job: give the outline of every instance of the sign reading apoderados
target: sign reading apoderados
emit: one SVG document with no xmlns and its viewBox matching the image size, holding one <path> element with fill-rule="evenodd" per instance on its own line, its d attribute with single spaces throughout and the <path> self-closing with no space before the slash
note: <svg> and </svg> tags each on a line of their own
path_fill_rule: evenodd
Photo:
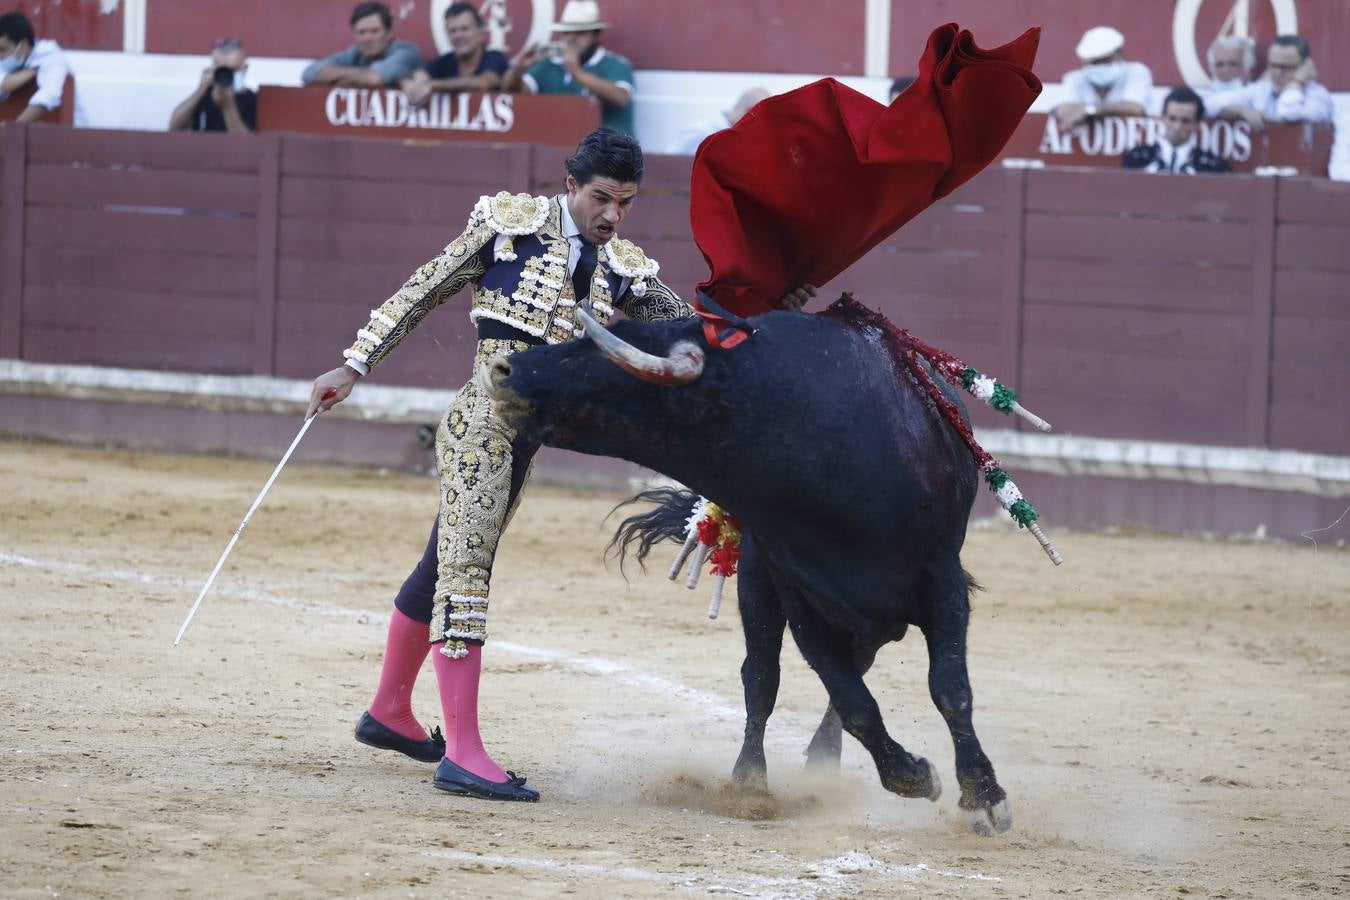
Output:
<svg viewBox="0 0 1350 900">
<path fill-rule="evenodd" d="M 1060 129 L 1053 115 L 1030 113 L 1023 119 L 1000 155 L 1003 159 L 1018 159 L 1022 165 L 1050 166 L 1079 165 L 1120 167 L 1122 156 L 1132 148 L 1159 140 L 1164 130 L 1161 120 L 1139 116 L 1102 116 L 1071 129 Z M 1254 130 L 1245 122 L 1207 119 L 1201 121 L 1196 138 L 1201 147 L 1225 159 L 1234 171 L 1249 172 L 1269 166 L 1280 170 L 1282 174 L 1301 174 L 1325 177 L 1334 133 L 1330 124 L 1268 123 L 1264 129 Z"/>
<path fill-rule="evenodd" d="M 481 141 L 546 144 L 571 148 L 600 123 L 600 108 L 593 98 L 574 95 L 545 95 L 486 93 L 434 93 L 425 106 L 413 108 L 404 93 L 396 88 L 306 87 L 301 88 L 262 86 L 258 100 L 258 130 L 357 135 L 373 137 L 412 137 L 462 141 Z"/>
</svg>

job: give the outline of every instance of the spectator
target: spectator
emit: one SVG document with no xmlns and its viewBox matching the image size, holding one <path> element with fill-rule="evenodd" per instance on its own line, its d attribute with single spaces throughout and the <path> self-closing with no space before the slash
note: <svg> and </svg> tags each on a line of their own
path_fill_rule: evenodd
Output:
<svg viewBox="0 0 1350 900">
<path fill-rule="evenodd" d="M 0 77 L 0 100 L 7 99 L 10 93 L 35 81 L 37 86 L 25 109 L 15 119 L 19 122 L 38 121 L 59 107 L 68 72 L 65 54 L 55 41 L 49 39 L 37 40 L 32 23 L 18 11 L 0 15 Z"/>
<path fill-rule="evenodd" d="M 682 132 L 677 153 L 688 155 L 693 155 L 704 139 L 713 133 L 734 125 L 760 101 L 771 96 L 770 92 L 761 86 L 749 89 L 740 95 L 729 109 L 719 114 L 717 118 Z"/>
<path fill-rule="evenodd" d="M 1234 35 L 1217 37 L 1208 49 L 1208 60 L 1211 79 L 1208 91 L 1205 97 L 1206 108 L 1214 115 L 1243 89 L 1250 81 L 1255 69 L 1256 61 L 1254 42 L 1251 38 Z"/>
<path fill-rule="evenodd" d="M 482 18 L 478 10 L 469 2 L 456 2 L 447 8 L 444 20 L 452 51 L 434 59 L 401 85 L 413 106 L 422 106 L 434 91 L 491 91 L 500 89 L 502 76 L 509 66 L 509 60 L 501 51 L 485 49 L 486 35 Z"/>
<path fill-rule="evenodd" d="M 1266 71 L 1262 79 L 1247 85 L 1230 99 L 1218 115 L 1227 119 L 1242 119 L 1254 128 L 1262 128 L 1266 121 L 1283 122 L 1330 122 L 1334 116 L 1330 92 L 1316 80 L 1316 68 L 1310 56 L 1307 40 L 1299 35 L 1280 35 L 1273 40 L 1268 50 Z"/>
<path fill-rule="evenodd" d="M 568 0 L 559 21 L 554 24 L 553 31 L 563 36 L 559 42 L 541 47 L 533 44 L 526 47 L 513 59 L 504 79 L 505 89 L 515 91 L 524 88 L 532 93 L 549 94 L 566 93 L 595 95 L 602 104 L 602 126 L 631 136 L 633 132 L 632 97 L 635 79 L 632 66 L 627 59 L 602 47 L 601 34 L 607 23 L 600 21 L 598 3 L 593 0 Z"/>
<path fill-rule="evenodd" d="M 889 90 L 888 104 L 893 103 L 896 98 L 916 80 L 915 76 L 900 76 L 893 80 Z"/>
<path fill-rule="evenodd" d="M 177 106 L 171 115 L 169 126 L 170 131 L 197 131 L 247 133 L 256 130 L 257 94 L 245 86 L 244 79 L 248 61 L 239 38 L 219 38 L 213 46 L 210 65 L 204 70 L 197 89 Z"/>
<path fill-rule="evenodd" d="M 1229 166 L 1224 159 L 1198 146 L 1197 134 L 1198 126 L 1204 112 L 1203 99 L 1194 91 L 1184 86 L 1170 91 L 1163 104 L 1163 134 L 1157 142 L 1132 148 L 1121 161 L 1124 168 L 1177 174 L 1216 173 L 1229 171 Z"/>
<path fill-rule="evenodd" d="M 356 6 L 350 18 L 355 43 L 346 49 L 313 63 L 305 69 L 302 78 L 303 84 L 335 84 L 349 86 L 379 87 L 399 83 L 413 74 L 421 65 L 420 54 L 416 46 L 407 41 L 395 40 L 392 31 L 392 16 L 388 6 L 379 2 L 362 2 Z"/>
<path fill-rule="evenodd" d="M 1069 129 L 1100 115 L 1143 116 L 1152 88 L 1152 74 L 1143 63 L 1125 61 L 1122 55 L 1124 36 L 1114 28 L 1099 25 L 1086 31 L 1076 48 L 1076 54 L 1084 64 L 1082 68 L 1068 73 L 1063 77 L 1063 87 L 1069 98 L 1053 110 L 1061 129 Z"/>
</svg>

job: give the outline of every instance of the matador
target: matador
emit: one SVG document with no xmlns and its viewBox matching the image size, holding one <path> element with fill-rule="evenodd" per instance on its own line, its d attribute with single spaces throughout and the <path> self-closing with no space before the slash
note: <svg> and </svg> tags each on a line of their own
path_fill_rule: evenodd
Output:
<svg viewBox="0 0 1350 900">
<path fill-rule="evenodd" d="M 429 312 L 471 284 L 471 317 L 478 335 L 473 377 L 459 390 L 438 425 L 435 447 L 440 493 L 439 511 L 423 556 L 396 595 L 377 693 L 355 729 L 357 741 L 438 764 L 433 785 L 453 793 L 498 800 L 538 800 L 523 778 L 500 768 L 483 748 L 477 720 L 477 697 L 494 555 L 529 473 L 537 445 L 496 416 L 484 382 L 487 362 L 537 344 L 566 342 L 584 334 L 572 311 L 581 304 L 603 325 L 617 309 L 631 318 L 649 320 L 691 316 L 691 309 L 658 277 L 659 265 L 616 232 L 638 193 L 643 174 L 642 150 L 634 139 L 603 128 L 588 135 L 566 163 L 566 193 L 551 198 L 504 192 L 478 199 L 464 230 L 375 311 L 345 353 L 346 363 L 314 381 L 309 412 L 325 410 L 349 396 L 355 382 L 372 371 Z M 413 682 L 432 646 L 441 645 L 433 659 L 447 732 L 428 734 L 411 711 Z"/>
</svg>

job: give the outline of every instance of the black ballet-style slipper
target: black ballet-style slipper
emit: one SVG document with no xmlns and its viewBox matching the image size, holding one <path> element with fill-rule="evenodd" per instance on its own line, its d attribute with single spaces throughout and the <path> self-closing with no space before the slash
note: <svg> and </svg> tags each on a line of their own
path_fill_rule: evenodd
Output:
<svg viewBox="0 0 1350 900">
<path fill-rule="evenodd" d="M 439 728 L 432 729 L 430 738 L 425 740 L 414 740 L 401 735 L 374 719 L 367 710 L 361 717 L 356 727 L 355 738 L 358 742 L 377 748 L 396 751 L 422 762 L 433 763 L 444 758 L 446 745 Z"/>
<path fill-rule="evenodd" d="M 524 786 L 526 779 L 508 771 L 509 780 L 501 783 L 488 781 L 466 770 L 447 758 L 443 758 L 437 768 L 433 782 L 436 788 L 450 793 L 490 800 L 534 802 L 539 801 L 539 792 Z"/>
</svg>

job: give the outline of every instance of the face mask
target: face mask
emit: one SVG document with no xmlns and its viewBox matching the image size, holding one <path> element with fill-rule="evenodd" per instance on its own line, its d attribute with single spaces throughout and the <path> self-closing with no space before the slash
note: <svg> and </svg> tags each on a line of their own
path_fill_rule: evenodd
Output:
<svg viewBox="0 0 1350 900">
<path fill-rule="evenodd" d="M 243 91 L 245 88 L 245 77 L 243 71 L 235 71 L 233 78 L 233 91 L 236 93 Z"/>
<path fill-rule="evenodd" d="M 17 71 L 22 67 L 24 61 L 19 58 L 18 53 L 14 53 L 0 61 L 0 73 L 7 74 Z"/>
<path fill-rule="evenodd" d="M 1100 88 L 1110 87 L 1118 81 L 1124 70 L 1124 63 L 1120 61 L 1096 64 L 1085 67 L 1086 76 L 1093 85 Z"/>
<path fill-rule="evenodd" d="M 1234 91 L 1242 89 L 1244 85 L 1240 79 L 1235 79 L 1231 80 L 1211 80 L 1211 89 L 1213 93 L 1221 93 Z"/>
</svg>

